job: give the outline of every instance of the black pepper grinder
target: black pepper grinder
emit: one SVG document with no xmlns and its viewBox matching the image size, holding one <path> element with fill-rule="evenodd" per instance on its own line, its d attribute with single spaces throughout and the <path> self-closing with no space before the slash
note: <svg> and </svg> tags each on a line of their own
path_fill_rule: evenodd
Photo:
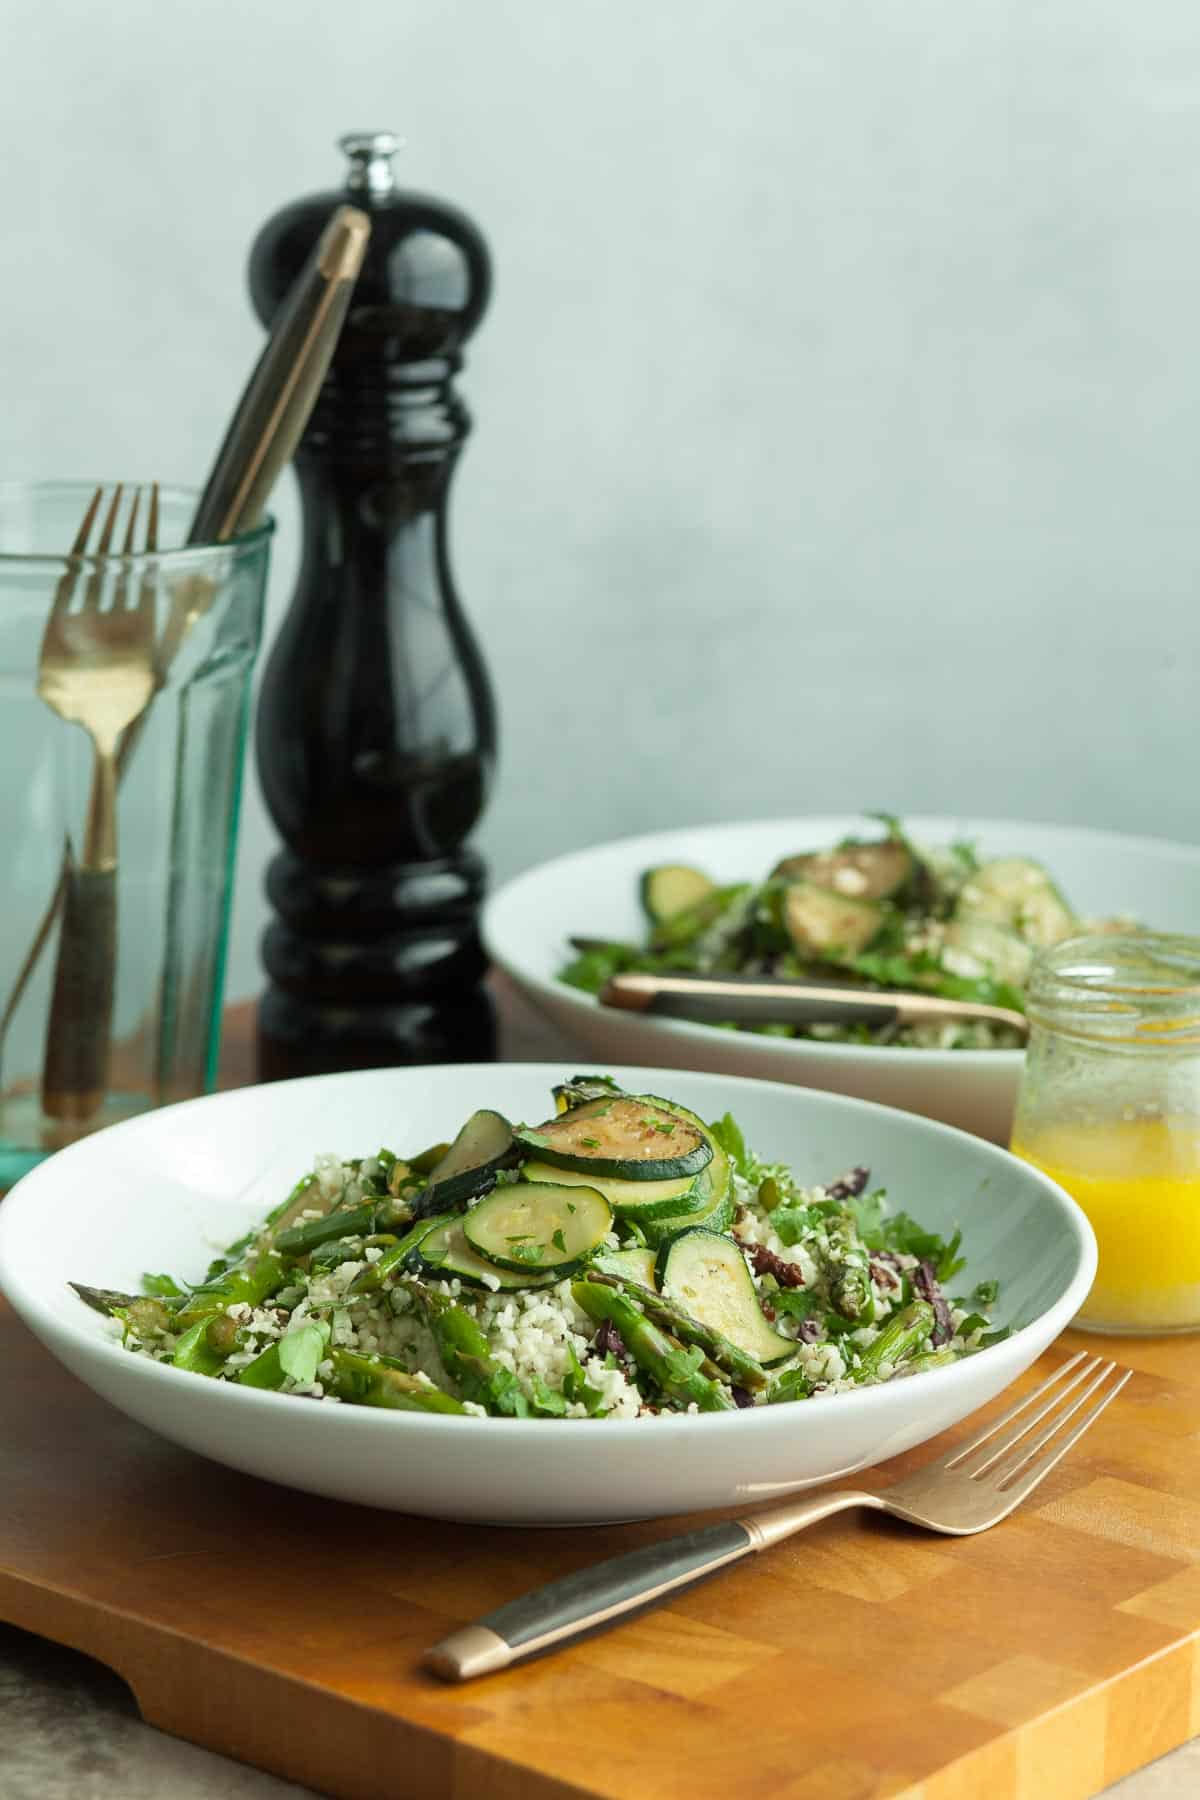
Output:
<svg viewBox="0 0 1200 1800">
<path fill-rule="evenodd" d="M 471 421 L 452 381 L 490 294 L 490 258 L 482 236 L 467 216 L 440 200 L 397 189 L 391 162 L 398 141 L 387 132 L 342 137 L 350 168 L 344 189 L 300 199 L 268 220 L 251 250 L 250 287 L 257 313 L 269 324 L 334 209 L 348 200 L 369 213 L 373 234 L 329 374 L 295 457 L 303 510 L 302 562 L 296 590 L 264 671 L 256 728 L 257 763 L 266 803 L 284 846 L 269 865 L 266 891 L 276 913 L 261 946 L 269 983 L 259 1007 L 259 1074 L 264 1078 L 400 1063 L 486 1059 L 495 1055 L 495 1027 L 476 919 L 486 880 L 482 859 L 464 845 L 486 804 L 495 755 L 494 705 L 485 669 L 451 575 L 447 521 L 448 487 Z"/>
</svg>

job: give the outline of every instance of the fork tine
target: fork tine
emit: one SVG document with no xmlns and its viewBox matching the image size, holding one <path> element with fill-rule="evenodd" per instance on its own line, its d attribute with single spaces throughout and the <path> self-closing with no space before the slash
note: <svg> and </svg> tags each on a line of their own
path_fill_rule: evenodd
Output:
<svg viewBox="0 0 1200 1800">
<path fill-rule="evenodd" d="M 61 577 L 57 585 L 47 625 L 48 632 L 68 609 L 76 588 L 80 572 L 78 566 L 72 562 Z M 98 485 L 86 510 L 69 553 L 71 560 L 80 556 L 85 552 L 92 527 L 103 496 L 103 485 Z"/>
<path fill-rule="evenodd" d="M 1068 1375 L 1086 1358 L 1087 1352 L 1081 1351 L 1067 1361 L 1045 1381 L 969 1438 L 957 1443 L 931 1466 L 942 1468 L 954 1467 L 1039 1400 Z"/>
<path fill-rule="evenodd" d="M 1009 1476 L 1001 1490 L 1006 1500 L 1011 1500 L 1014 1506 L 1028 1495 L 1072 1448 L 1123 1388 L 1131 1377 L 1132 1370 L 1123 1370 L 1116 1382 L 1079 1421 L 1071 1431 L 1045 1455 L 1031 1463 L 1021 1465 Z"/>
<path fill-rule="evenodd" d="M 141 501 L 141 490 L 135 488 L 132 507 L 129 515 L 122 554 L 127 557 L 134 553 L 134 538 L 136 523 Z"/>
<path fill-rule="evenodd" d="M 1091 1377 L 1067 1407 L 1055 1412 L 1043 1429 L 1031 1441 L 1029 1434 L 1035 1424 L 1052 1411 L 1055 1402 L 1041 1411 L 1020 1436 L 1011 1440 L 1005 1448 L 997 1450 L 980 1466 L 968 1473 L 976 1480 L 991 1470 L 991 1480 L 1003 1487 L 1025 1464 L 1034 1459 L 1043 1446 L 1085 1405 L 1117 1366 L 1113 1361 L 1101 1364 L 1094 1362 L 1085 1366 L 1081 1372 Z M 1063 1389 L 1058 1397 L 1063 1397 L 1069 1390 Z"/>
<path fill-rule="evenodd" d="M 953 1464 L 963 1474 L 972 1479 L 980 1478 L 1019 1443 L 1071 1393 L 1096 1372 L 1100 1365 L 1097 1358 L 1088 1358 L 1077 1367 L 1069 1380 L 1055 1386 L 1047 1395 L 1044 1390 L 1030 1397 L 1031 1401 L 1042 1400 L 1031 1413 L 1027 1404 L 1011 1429 L 988 1441 L 982 1460 L 974 1462 L 975 1450 Z"/>
<path fill-rule="evenodd" d="M 129 558 L 133 552 L 135 528 L 141 500 L 140 489 L 134 488 L 133 501 L 127 524 L 122 554 L 122 558 Z M 125 609 L 129 580 L 127 563 L 123 560 L 118 563 L 114 589 L 113 605 L 115 610 Z"/>
<path fill-rule="evenodd" d="M 108 554 L 116 524 L 123 493 L 123 484 L 118 483 L 115 488 L 111 503 L 102 528 L 100 537 L 93 553 L 98 560 Z M 84 609 L 93 612 L 98 611 L 104 583 L 104 571 L 98 562 L 88 580 L 83 603 Z"/>
<path fill-rule="evenodd" d="M 159 485 L 156 480 L 151 487 L 151 495 L 146 544 L 145 548 L 147 553 L 155 553 L 158 547 L 159 513 Z"/>
<path fill-rule="evenodd" d="M 103 485 L 97 485 L 91 501 L 85 513 L 70 552 L 72 556 L 81 555 L 85 550 L 90 532 L 103 495 Z"/>
</svg>

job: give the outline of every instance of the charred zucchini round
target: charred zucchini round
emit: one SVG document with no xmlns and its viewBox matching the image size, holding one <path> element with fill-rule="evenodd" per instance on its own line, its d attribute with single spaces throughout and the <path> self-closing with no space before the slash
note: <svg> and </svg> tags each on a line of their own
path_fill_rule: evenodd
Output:
<svg viewBox="0 0 1200 1800">
<path fill-rule="evenodd" d="M 516 1141 L 526 1153 L 554 1167 L 595 1175 L 637 1181 L 662 1181 L 698 1174 L 712 1159 L 712 1147 L 704 1131 L 660 1103 L 622 1094 L 585 1103 L 534 1128 L 522 1126 L 515 1130 Z"/>
<path fill-rule="evenodd" d="M 795 1353 L 796 1343 L 776 1332 L 763 1315 L 754 1284 L 742 1251 L 732 1238 L 701 1229 L 683 1231 L 660 1249 L 657 1265 L 659 1291 L 695 1319 L 717 1331 L 738 1348 L 766 1367 Z"/>
<path fill-rule="evenodd" d="M 463 1219 L 464 1238 L 479 1256 L 502 1270 L 539 1274 L 552 1271 L 558 1278 L 573 1272 L 604 1240 L 612 1227 L 612 1209 L 605 1197 L 592 1186 L 523 1181 L 504 1185 L 470 1209 Z"/>
<path fill-rule="evenodd" d="M 603 1195 L 618 1216 L 643 1224 L 648 1220 L 663 1216 L 698 1214 L 708 1206 L 708 1192 L 704 1182 L 707 1170 L 697 1177 L 689 1176 L 663 1181 L 634 1181 L 557 1168 L 545 1162 L 531 1161 L 523 1165 L 522 1176 L 527 1182 L 560 1182 L 594 1187 Z"/>
</svg>

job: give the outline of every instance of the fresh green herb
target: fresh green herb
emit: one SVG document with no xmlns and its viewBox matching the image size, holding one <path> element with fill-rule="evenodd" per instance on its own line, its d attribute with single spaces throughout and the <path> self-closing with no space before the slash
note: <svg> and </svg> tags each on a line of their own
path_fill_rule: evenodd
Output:
<svg viewBox="0 0 1200 1800">
<path fill-rule="evenodd" d="M 147 1296 L 158 1297 L 172 1297 L 182 1295 L 184 1291 L 169 1274 L 144 1273 L 141 1279 L 142 1293 Z"/>
<path fill-rule="evenodd" d="M 989 1306 L 996 1302 L 999 1292 L 999 1281 L 995 1279 L 981 1280 L 976 1286 L 973 1292 L 973 1299 L 979 1306 Z"/>
<path fill-rule="evenodd" d="M 812 1290 L 797 1288 L 785 1288 L 771 1294 L 770 1305 L 777 1315 L 790 1317 L 801 1320 L 814 1316 L 822 1311 L 822 1303 Z"/>
<path fill-rule="evenodd" d="M 663 1363 L 666 1375 L 672 1382 L 684 1383 L 699 1371 L 705 1359 L 703 1351 L 699 1345 L 681 1346 L 666 1351 L 663 1357 Z"/>
<path fill-rule="evenodd" d="M 965 1259 L 958 1256 L 962 1231 L 956 1230 L 949 1241 L 921 1226 L 904 1211 L 888 1214 L 884 1206 L 886 1190 L 880 1189 L 866 1195 L 851 1198 L 847 1203 L 855 1220 L 862 1242 L 871 1250 L 887 1250 L 932 1263 L 939 1281 L 947 1281 L 965 1265 Z"/>
<path fill-rule="evenodd" d="M 584 1405 L 589 1417 L 595 1417 L 606 1408 L 602 1392 L 588 1383 L 574 1348 L 568 1342 L 566 1346 L 567 1367 L 562 1382 L 563 1397 L 570 1403 Z"/>
<path fill-rule="evenodd" d="M 814 1206 L 778 1206 L 771 1214 L 771 1227 L 788 1248 L 798 1243 L 821 1223 L 821 1215 Z"/>
<path fill-rule="evenodd" d="M 530 1392 L 534 1410 L 541 1415 L 560 1417 L 565 1416 L 567 1401 L 564 1393 L 551 1388 L 541 1376 L 535 1373 L 529 1377 Z"/>
<path fill-rule="evenodd" d="M 561 1228 L 554 1231 L 551 1242 L 561 1253 L 566 1254 L 566 1246 L 563 1232 Z"/>
<path fill-rule="evenodd" d="M 971 1312 L 956 1326 L 956 1335 L 966 1338 L 976 1331 L 981 1330 L 988 1326 L 989 1321 L 983 1314 L 976 1312 Z"/>
<path fill-rule="evenodd" d="M 752 1164 L 741 1129 L 728 1111 L 722 1118 L 710 1124 L 709 1129 L 721 1148 L 729 1158 L 737 1172 L 747 1179 L 752 1179 Z"/>
<path fill-rule="evenodd" d="M 580 1139 L 581 1146 L 588 1148 L 598 1148 L 600 1145 L 600 1140 L 594 1137 L 585 1137 Z"/>
<path fill-rule="evenodd" d="M 324 1355 L 330 1334 L 329 1324 L 313 1320 L 286 1332 L 278 1341 L 279 1364 L 284 1374 L 301 1384 L 311 1384 L 315 1380 L 318 1366 Z"/>
</svg>

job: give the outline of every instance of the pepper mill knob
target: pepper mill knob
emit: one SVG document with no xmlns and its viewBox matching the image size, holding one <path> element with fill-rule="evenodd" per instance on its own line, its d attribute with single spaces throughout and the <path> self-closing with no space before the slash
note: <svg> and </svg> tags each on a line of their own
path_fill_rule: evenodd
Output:
<svg viewBox="0 0 1200 1800">
<path fill-rule="evenodd" d="M 352 164 L 345 186 L 352 192 L 378 196 L 395 192 L 396 186 L 391 160 L 401 146 L 401 140 L 390 131 L 348 133 L 339 138 L 338 143 Z"/>
</svg>

